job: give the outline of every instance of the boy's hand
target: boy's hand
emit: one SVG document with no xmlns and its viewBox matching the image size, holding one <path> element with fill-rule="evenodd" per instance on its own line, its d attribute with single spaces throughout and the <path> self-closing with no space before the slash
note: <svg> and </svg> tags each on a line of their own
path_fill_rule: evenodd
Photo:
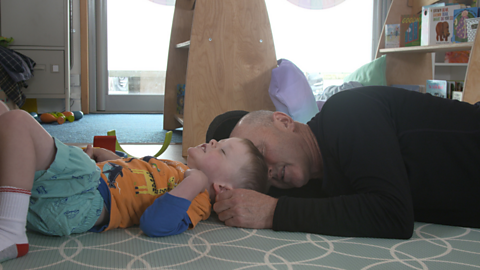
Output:
<svg viewBox="0 0 480 270">
<path fill-rule="evenodd" d="M 93 146 L 91 145 L 87 145 L 87 147 L 82 150 L 92 159 L 94 159 L 94 155 Z"/>
<path fill-rule="evenodd" d="M 94 162 L 101 162 L 109 160 L 114 160 L 122 158 L 120 157 L 113 152 L 109 150 L 102 148 L 95 148 L 91 145 L 86 145 L 88 146 L 82 150 L 92 159 L 96 161 Z"/>
</svg>

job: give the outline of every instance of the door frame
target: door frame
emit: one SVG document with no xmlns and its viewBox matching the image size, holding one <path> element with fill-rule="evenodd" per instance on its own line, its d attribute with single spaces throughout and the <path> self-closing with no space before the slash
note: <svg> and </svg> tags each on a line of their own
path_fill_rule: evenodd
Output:
<svg viewBox="0 0 480 270">
<path fill-rule="evenodd" d="M 101 112 L 112 113 L 163 113 L 164 101 L 164 95 L 108 95 L 108 76 L 107 25 L 107 0 L 80 0 L 81 46 L 81 70 L 82 75 L 81 84 L 81 95 L 82 111 L 85 113 L 97 113 Z M 136 99 L 135 103 L 141 105 L 132 108 L 132 98 Z"/>
</svg>

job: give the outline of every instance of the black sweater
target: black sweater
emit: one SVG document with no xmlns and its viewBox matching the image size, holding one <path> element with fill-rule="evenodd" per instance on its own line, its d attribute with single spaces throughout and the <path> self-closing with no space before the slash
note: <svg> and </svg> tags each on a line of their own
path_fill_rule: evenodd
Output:
<svg viewBox="0 0 480 270">
<path fill-rule="evenodd" d="M 480 228 L 480 109 L 473 105 L 391 87 L 364 87 L 338 93 L 327 101 L 320 112 L 308 124 L 317 139 L 323 159 L 324 173 L 323 179 L 313 179 L 303 188 L 283 191 L 275 210 L 273 225 L 274 230 L 306 232 L 342 236 L 408 238 L 412 237 L 414 221 Z"/>
</svg>

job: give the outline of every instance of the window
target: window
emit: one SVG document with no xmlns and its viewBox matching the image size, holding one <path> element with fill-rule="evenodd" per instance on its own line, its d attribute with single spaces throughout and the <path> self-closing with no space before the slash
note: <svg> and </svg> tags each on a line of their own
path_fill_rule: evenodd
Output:
<svg viewBox="0 0 480 270">
<path fill-rule="evenodd" d="M 306 75 L 315 94 L 330 85 L 339 85 L 343 83 L 343 78 L 363 65 L 372 61 L 373 0 L 351 1 L 346 1 L 332 8 L 316 10 L 302 8 L 291 3 L 286 0 L 265 0 L 269 16 L 275 47 L 277 59 L 285 58 L 297 65 Z"/>
<path fill-rule="evenodd" d="M 116 0 L 108 2 L 108 59 L 109 81 L 109 94 L 164 94 L 165 81 L 170 35 L 174 10 L 174 3 L 164 4 L 158 4 L 154 1 L 142 0 Z"/>
</svg>

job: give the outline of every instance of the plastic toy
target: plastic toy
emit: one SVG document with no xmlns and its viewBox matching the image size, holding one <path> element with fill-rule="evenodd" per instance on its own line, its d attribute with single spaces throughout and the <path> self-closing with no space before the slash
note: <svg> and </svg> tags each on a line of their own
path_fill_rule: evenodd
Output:
<svg viewBox="0 0 480 270">
<path fill-rule="evenodd" d="M 83 118 L 84 115 L 82 111 L 73 111 L 73 112 L 75 119 L 75 120 L 79 120 Z"/>
<path fill-rule="evenodd" d="M 33 115 L 31 116 L 39 122 L 41 121 L 37 113 L 33 112 L 30 113 L 30 115 Z"/>
<path fill-rule="evenodd" d="M 73 122 L 75 119 L 74 113 L 72 112 L 66 111 L 62 113 L 66 118 L 66 120 L 70 121 L 68 122 Z"/>
<path fill-rule="evenodd" d="M 83 112 L 81 111 L 65 111 L 63 112 L 53 112 L 45 113 L 41 114 L 39 118 L 41 122 L 45 123 L 49 123 L 56 122 L 59 124 L 63 124 L 66 120 L 70 122 L 72 122 L 76 120 L 80 120 L 83 116 Z M 31 114 L 34 118 L 38 120 L 38 116 L 36 113 L 32 112 Z M 34 116 L 37 115 L 37 117 Z"/>
<path fill-rule="evenodd" d="M 129 157 L 135 157 L 129 154 L 121 147 L 116 138 L 116 132 L 115 130 L 111 130 L 107 132 L 107 136 L 94 136 L 94 142 L 93 146 L 96 147 L 100 147 L 108 149 L 115 152 L 117 155 L 121 155 L 118 152 L 126 154 Z M 160 150 L 154 155 L 152 156 L 156 157 L 160 156 L 168 147 L 171 141 L 172 137 L 172 131 L 168 131 L 165 135 L 165 139 L 163 144 Z"/>
<path fill-rule="evenodd" d="M 64 114 L 59 112 L 50 112 L 48 113 L 44 113 L 40 115 L 40 120 L 45 123 L 49 123 L 56 122 L 59 124 L 63 124 L 65 122 L 66 118 Z"/>
</svg>

